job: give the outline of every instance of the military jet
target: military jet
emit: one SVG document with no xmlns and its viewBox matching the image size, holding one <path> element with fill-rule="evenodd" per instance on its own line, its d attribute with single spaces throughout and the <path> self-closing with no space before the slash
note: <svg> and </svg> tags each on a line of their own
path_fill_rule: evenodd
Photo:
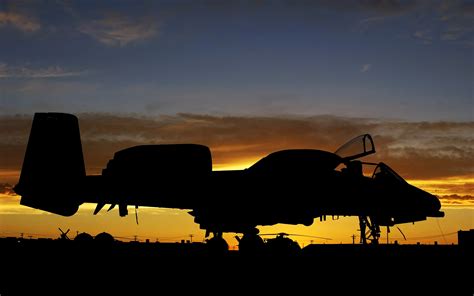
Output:
<svg viewBox="0 0 474 296">
<path fill-rule="evenodd" d="M 359 216 L 362 243 L 377 243 L 380 236 L 380 227 L 425 220 L 429 217 L 444 217 L 438 197 L 409 184 L 386 164 L 361 162 L 360 158 L 376 152 L 372 137 L 367 134 L 356 137 L 333 153 L 314 149 L 293 149 L 279 151 L 269 154 L 245 170 L 213 171 L 211 153 L 208 147 L 195 144 L 170 144 L 134 146 L 117 152 L 102 171 L 102 175 L 86 175 L 81 143 L 78 119 L 73 114 L 57 113 L 35 113 L 19 181 L 13 190 L 21 196 L 20 204 L 64 216 L 74 215 L 82 203 L 96 203 L 95 215 L 107 204 L 111 204 L 109 210 L 118 205 L 120 217 L 128 214 L 128 206 L 140 206 L 170 208 L 189 210 L 194 219 L 206 233 L 210 244 L 226 246 L 221 234 L 228 232 L 243 234 L 239 247 L 258 245 L 262 241 L 258 234 L 257 226 L 272 225 L 279 223 L 311 225 L 316 217 L 324 221 L 327 216 Z M 365 176 L 362 172 L 363 165 L 375 165 L 373 176 Z"/>
</svg>

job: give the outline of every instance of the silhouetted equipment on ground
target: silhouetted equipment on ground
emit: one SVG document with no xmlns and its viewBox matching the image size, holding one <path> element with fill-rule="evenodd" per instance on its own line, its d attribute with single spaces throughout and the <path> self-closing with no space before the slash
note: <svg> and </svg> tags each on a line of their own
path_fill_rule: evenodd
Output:
<svg viewBox="0 0 474 296">
<path fill-rule="evenodd" d="M 266 240 L 266 246 L 269 251 L 275 253 L 285 254 L 289 254 L 297 252 L 301 250 L 301 248 L 296 241 L 293 240 L 289 238 L 289 234 L 285 233 L 278 233 L 275 238 L 267 239 Z"/>
<path fill-rule="evenodd" d="M 233 289 L 256 292 L 260 295 L 278 295 L 287 288 L 292 294 L 305 295 L 312 289 L 319 294 L 323 291 L 325 295 L 355 294 L 357 290 L 364 290 L 364 295 L 379 295 L 387 292 L 398 295 L 472 295 L 472 249 L 463 249 L 457 245 L 386 245 L 320 244 L 307 246 L 293 253 L 266 252 L 256 256 L 248 256 L 236 251 L 215 254 L 208 252 L 206 243 L 160 243 L 116 242 L 109 244 L 100 244 L 94 240 L 89 243 L 71 241 L 0 238 L 0 248 L 6 256 L 2 256 L 2 295 L 50 295 L 56 292 L 64 294 L 64 289 L 58 289 L 51 281 L 76 284 L 70 288 L 75 292 L 110 294 L 119 294 L 128 288 L 135 294 L 139 291 L 147 290 L 145 294 L 152 294 L 158 291 L 184 291 L 187 287 L 191 293 L 206 283 L 217 283 Z M 90 283 L 99 283 L 95 287 Z"/>
<path fill-rule="evenodd" d="M 209 147 L 193 144 L 143 145 L 118 151 L 99 175 L 86 176 L 81 143 L 78 120 L 74 115 L 59 113 L 36 113 L 34 118 L 19 182 L 14 189 L 21 197 L 20 204 L 65 216 L 74 215 L 82 203 L 97 203 L 95 215 L 107 204 L 111 205 L 109 210 L 118 205 L 120 217 L 128 214 L 127 206 L 142 206 L 187 209 L 207 235 L 213 233 L 209 243 L 222 248 L 228 247 L 221 235 L 225 232 L 243 233 L 241 240 L 258 247 L 260 243 L 257 226 L 281 223 L 311 225 L 315 217 L 325 221 L 326 215 L 339 216 L 358 216 L 360 221 L 361 241 L 365 244 L 369 242 L 378 243 L 381 226 L 391 227 L 397 224 L 421 221 L 431 217 L 444 217 L 438 198 L 409 184 L 387 165 L 381 162 L 377 164 L 360 162 L 359 158 L 375 153 L 375 147 L 371 136 L 367 134 L 356 137 L 333 153 L 314 149 L 296 149 L 277 151 L 263 158 L 247 169 L 231 171 L 212 171 L 212 159 Z M 372 178 L 362 175 L 362 165 L 376 165 Z M 341 170 L 336 169 L 341 165 L 346 166 Z"/>
<path fill-rule="evenodd" d="M 85 232 L 81 232 L 83 233 L 79 233 L 74 239 L 74 241 L 83 242 L 89 242 L 93 241 L 94 238 L 89 234 Z"/>
<path fill-rule="evenodd" d="M 331 238 L 322 237 L 318 236 L 308 235 L 299 234 L 291 233 L 279 232 L 281 233 L 270 233 L 260 234 L 260 236 L 270 236 L 283 237 L 294 236 L 310 238 L 327 241 L 332 240 Z"/>
<path fill-rule="evenodd" d="M 94 240 L 99 242 L 108 243 L 113 243 L 115 241 L 113 236 L 110 234 L 106 232 L 102 232 L 95 236 Z"/>
<path fill-rule="evenodd" d="M 60 228 L 57 229 L 61 232 L 60 237 L 59 239 L 64 240 L 70 240 L 68 236 L 66 235 L 69 233 L 70 229 L 66 229 L 68 230 L 64 232 L 64 231 Z"/>
<path fill-rule="evenodd" d="M 458 231 L 458 245 L 463 248 L 474 250 L 474 229 L 471 229 L 467 231 L 461 231 L 463 230 Z"/>
<path fill-rule="evenodd" d="M 281 254 L 289 254 L 294 253 L 302 249 L 297 242 L 289 238 L 289 236 L 295 236 L 321 240 L 327 241 L 333 239 L 323 237 L 308 235 L 296 234 L 281 232 L 279 233 L 272 233 L 260 234 L 258 235 L 263 237 L 268 236 L 275 236 L 272 238 L 267 238 L 263 240 L 264 246 L 265 251 L 272 253 Z M 239 248 L 240 250 L 240 243 Z"/>
</svg>

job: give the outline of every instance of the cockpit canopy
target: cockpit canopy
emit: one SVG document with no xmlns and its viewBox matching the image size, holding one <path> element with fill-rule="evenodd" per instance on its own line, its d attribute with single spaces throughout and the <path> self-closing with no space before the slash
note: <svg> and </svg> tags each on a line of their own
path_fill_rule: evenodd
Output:
<svg viewBox="0 0 474 296">
<path fill-rule="evenodd" d="M 295 149 L 278 151 L 270 154 L 257 162 L 248 169 L 248 172 L 258 174 L 284 175 L 317 174 L 321 172 L 326 172 L 329 170 L 333 170 L 342 163 L 346 163 L 352 160 L 371 154 L 375 153 L 375 147 L 372 138 L 368 133 L 355 138 L 343 145 L 334 153 L 313 149 Z"/>
<path fill-rule="evenodd" d="M 356 159 L 375 153 L 375 147 L 372 138 L 369 134 L 365 134 L 357 137 L 351 140 L 342 146 L 334 152 L 337 155 L 342 158 L 345 162 Z"/>
</svg>

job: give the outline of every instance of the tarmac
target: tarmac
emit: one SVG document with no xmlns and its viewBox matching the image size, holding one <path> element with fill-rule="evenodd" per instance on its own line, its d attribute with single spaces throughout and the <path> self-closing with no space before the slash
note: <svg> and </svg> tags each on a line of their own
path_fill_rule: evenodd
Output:
<svg viewBox="0 0 474 296">
<path fill-rule="evenodd" d="M 140 295 L 163 294 L 165 290 L 182 294 L 204 292 L 217 295 L 243 293 L 254 295 L 289 294 L 360 295 L 474 295 L 472 259 L 472 250 L 458 245 L 364 245 L 338 244 L 310 245 L 299 251 L 265 250 L 255 254 L 241 254 L 237 250 L 219 253 L 211 252 L 204 243 L 151 243 L 96 241 L 83 242 L 63 240 L 3 238 L 0 242 L 2 257 L 2 274 L 0 284 L 0 295 L 14 295 L 89 294 L 131 293 Z"/>
</svg>

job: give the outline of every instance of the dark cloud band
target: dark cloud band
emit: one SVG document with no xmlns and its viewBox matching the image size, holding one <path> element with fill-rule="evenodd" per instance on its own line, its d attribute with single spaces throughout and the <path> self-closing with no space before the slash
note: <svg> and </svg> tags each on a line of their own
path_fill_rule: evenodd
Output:
<svg viewBox="0 0 474 296">
<path fill-rule="evenodd" d="M 384 161 L 395 169 L 404 177 L 410 179 L 429 179 L 472 175 L 474 171 L 474 122 L 412 122 L 390 121 L 375 119 L 325 116 L 305 117 L 248 117 L 228 116 L 222 117 L 209 115 L 181 114 L 173 116 L 149 117 L 123 116 L 108 114 L 79 114 L 82 137 L 87 168 L 97 170 L 104 167 L 115 151 L 134 145 L 158 143 L 197 143 L 209 146 L 213 154 L 214 165 L 237 163 L 247 159 L 257 159 L 276 150 L 295 148 L 308 148 L 334 151 L 347 140 L 360 134 L 369 133 L 374 137 L 377 153 L 371 160 L 376 161 Z M 0 154 L 5 157 L 0 158 L 0 169 L 20 170 L 31 124 L 31 116 L 0 117 Z"/>
</svg>

